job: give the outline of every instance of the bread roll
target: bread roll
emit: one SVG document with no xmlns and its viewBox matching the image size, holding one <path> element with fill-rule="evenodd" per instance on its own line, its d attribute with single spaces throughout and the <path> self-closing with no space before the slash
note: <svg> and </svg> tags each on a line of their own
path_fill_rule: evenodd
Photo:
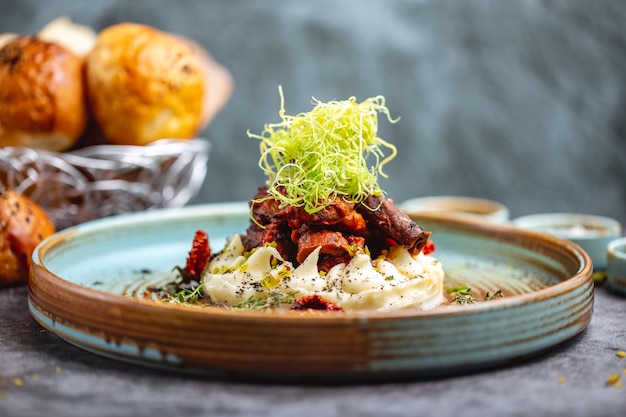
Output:
<svg viewBox="0 0 626 417">
<path fill-rule="evenodd" d="M 1 34 L 0 35 L 0 48 L 4 47 L 6 44 L 18 37 L 19 37 L 19 34 L 13 33 L 3 33 Z"/>
<path fill-rule="evenodd" d="M 0 287 L 23 283 L 27 283 L 32 252 L 41 241 L 55 232 L 55 228 L 42 208 L 30 199 L 14 191 L 9 190 L 5 191 L 0 190 Z"/>
<path fill-rule="evenodd" d="M 95 119 L 108 140 L 117 144 L 144 145 L 161 138 L 193 138 L 209 121 L 207 105 L 209 90 L 209 70 L 207 64 L 208 55 L 204 56 L 197 50 L 198 46 L 185 41 L 176 36 L 149 26 L 131 23 L 121 23 L 107 28 L 99 33 L 96 44 L 87 57 L 87 81 L 89 102 Z M 230 82 L 230 78 L 226 77 L 226 83 Z M 230 94 L 229 88 L 225 94 Z"/>
<path fill-rule="evenodd" d="M 26 36 L 13 39 L 0 49 L 0 127 L 0 146 L 20 146 L 55 151 L 62 151 L 71 147 L 77 140 L 85 129 L 88 117 L 85 102 L 84 79 L 83 70 L 85 61 L 58 44 L 43 41 L 34 37 Z"/>
<path fill-rule="evenodd" d="M 205 48 L 195 41 L 185 37 L 179 36 L 180 39 L 190 45 L 192 49 L 200 58 L 205 74 L 205 85 L 207 86 L 204 93 L 202 115 L 200 122 L 201 127 L 205 127 L 226 104 L 232 95 L 234 88 L 234 83 L 231 75 L 229 71 L 221 65 L 215 61 Z"/>
<path fill-rule="evenodd" d="M 63 46 L 71 51 L 80 57 L 85 57 L 92 49 L 95 43 L 97 35 L 90 27 L 78 24 L 65 17 L 59 17 L 45 25 L 37 34 L 37 38 Z"/>
</svg>

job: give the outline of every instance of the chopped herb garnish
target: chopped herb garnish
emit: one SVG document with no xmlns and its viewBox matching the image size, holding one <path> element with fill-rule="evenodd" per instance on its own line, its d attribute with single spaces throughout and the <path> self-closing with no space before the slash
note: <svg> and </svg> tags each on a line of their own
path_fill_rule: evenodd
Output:
<svg viewBox="0 0 626 417">
<path fill-rule="evenodd" d="M 466 286 L 456 286 L 448 289 L 447 292 L 450 294 L 454 294 L 453 298 L 452 298 L 451 302 L 455 302 L 459 304 L 471 304 L 475 302 L 472 295 L 470 287 Z"/>
<path fill-rule="evenodd" d="M 485 295 L 483 299 L 475 299 L 472 293 L 471 287 L 467 286 L 455 286 L 447 289 L 447 294 L 453 294 L 453 298 L 449 301 L 452 303 L 465 304 L 472 304 L 478 301 L 489 301 L 498 298 L 502 298 L 503 294 L 501 290 L 497 290 L 495 293 L 491 294 L 488 291 Z"/>
<path fill-rule="evenodd" d="M 294 300 L 294 296 L 292 294 L 288 294 L 280 292 L 272 292 L 267 298 L 263 299 L 256 299 L 253 297 L 248 298 L 248 299 L 241 302 L 231 308 L 237 309 L 248 310 L 255 310 L 276 307 L 282 304 L 292 304 Z"/>
<path fill-rule="evenodd" d="M 489 292 L 487 292 L 484 298 L 485 301 L 494 300 L 492 299 L 498 298 L 502 298 L 503 296 L 502 291 L 500 290 L 498 290 L 492 295 L 491 296 Z"/>
<path fill-rule="evenodd" d="M 193 282 L 189 288 L 180 288 L 175 292 L 165 295 L 163 302 L 164 301 L 173 303 L 188 304 L 197 304 L 204 296 L 204 283 Z"/>
</svg>

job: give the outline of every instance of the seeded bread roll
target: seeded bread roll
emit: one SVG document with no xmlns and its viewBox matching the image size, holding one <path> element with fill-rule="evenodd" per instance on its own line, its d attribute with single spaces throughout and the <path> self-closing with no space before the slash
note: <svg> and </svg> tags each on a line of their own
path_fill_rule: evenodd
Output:
<svg viewBox="0 0 626 417">
<path fill-rule="evenodd" d="M 144 145 L 161 138 L 191 138 L 204 128 L 210 118 L 207 98 L 211 93 L 210 77 L 215 73 L 208 64 L 216 65 L 201 47 L 172 34 L 145 25 L 130 23 L 121 23 L 107 28 L 99 33 L 95 46 L 87 57 L 87 81 L 89 102 L 95 119 L 107 139 L 117 144 L 134 145 Z M 229 88 L 220 95 L 230 96 Z M 228 86 L 231 81 L 227 75 L 224 82 Z"/>
<path fill-rule="evenodd" d="M 14 191 L 8 190 L 0 191 L 0 287 L 18 284 L 27 283 L 31 256 L 34 249 L 41 241 L 55 232 L 55 228 L 45 212 L 40 206 L 28 198 Z"/>
<path fill-rule="evenodd" d="M 9 146 L 20 146 L 55 151 L 63 151 L 74 145 L 85 129 L 88 117 L 85 103 L 84 80 L 84 60 L 60 45 L 29 36 L 23 36 L 11 40 L 0 49 L 0 147 Z"/>
</svg>

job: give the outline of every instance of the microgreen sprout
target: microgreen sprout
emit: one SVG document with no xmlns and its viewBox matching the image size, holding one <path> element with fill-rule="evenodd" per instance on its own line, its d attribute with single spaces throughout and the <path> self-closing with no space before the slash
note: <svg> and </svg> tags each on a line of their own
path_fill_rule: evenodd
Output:
<svg viewBox="0 0 626 417">
<path fill-rule="evenodd" d="M 204 282 L 201 283 L 193 282 L 189 288 L 181 288 L 177 291 L 173 293 L 167 295 L 164 299 L 165 303 L 166 302 L 181 304 L 197 304 L 204 296 Z"/>
</svg>

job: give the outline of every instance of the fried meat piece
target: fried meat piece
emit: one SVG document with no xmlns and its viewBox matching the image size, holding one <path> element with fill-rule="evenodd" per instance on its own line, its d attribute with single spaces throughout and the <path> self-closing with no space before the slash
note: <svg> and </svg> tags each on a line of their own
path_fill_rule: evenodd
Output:
<svg viewBox="0 0 626 417">
<path fill-rule="evenodd" d="M 258 224 L 265 225 L 276 223 L 282 223 L 286 221 L 293 215 L 294 207 L 289 205 L 281 206 L 281 202 L 271 196 L 268 192 L 266 187 L 260 187 L 257 192 L 257 193 L 250 201 L 251 213 L 253 218 Z"/>
<path fill-rule="evenodd" d="M 365 242 L 365 238 L 358 236 L 344 236 L 341 232 L 337 231 L 322 229 L 306 229 L 298 234 L 297 243 L 298 246 L 296 259 L 298 263 L 302 263 L 313 251 L 320 247 L 320 255 L 318 263 L 319 269 L 327 272 L 334 266 L 340 263 L 348 263 L 357 251 L 364 250 Z"/>
<path fill-rule="evenodd" d="M 307 213 L 303 207 L 296 207 L 288 205 L 284 205 L 278 200 L 274 198 L 270 195 L 265 187 L 261 187 L 250 203 L 252 210 L 252 216 L 257 223 L 263 225 L 286 222 L 291 229 L 297 229 L 304 225 L 325 226 L 333 226 L 353 232 L 365 231 L 366 223 L 362 216 L 355 209 L 355 203 L 346 201 L 338 196 L 331 204 L 316 213 Z"/>
<path fill-rule="evenodd" d="M 321 210 L 314 213 L 307 213 L 304 208 L 300 207 L 296 208 L 294 216 L 289 219 L 290 227 L 297 228 L 304 224 L 310 224 L 327 226 L 331 226 L 340 223 L 355 210 L 355 203 L 347 202 L 341 198 L 337 197 L 332 203 Z"/>
<path fill-rule="evenodd" d="M 341 232 L 328 230 L 315 230 L 309 229 L 299 235 L 298 241 L 297 262 L 302 263 L 316 248 L 321 247 L 320 254 L 339 256 L 350 251 L 350 246 L 348 240 L 342 236 Z"/>
<path fill-rule="evenodd" d="M 285 259 L 298 264 L 303 262 L 317 247 L 321 247 L 318 265 L 321 270 L 327 271 L 338 263 L 349 262 L 358 248 L 365 249 L 366 242 L 371 254 L 376 255 L 398 243 L 416 254 L 425 246 L 431 233 L 424 230 L 394 205 L 392 201 L 383 197 L 369 196 L 363 203 L 357 204 L 338 197 L 332 203 L 316 213 L 308 213 L 301 207 L 296 207 L 284 204 L 272 196 L 265 187 L 261 187 L 250 203 L 252 217 L 254 221 L 242 237 L 244 247 L 248 250 L 272 242 Z"/>
<path fill-rule="evenodd" d="M 263 228 L 253 223 L 248 228 L 245 234 L 241 235 L 242 243 L 245 249 L 248 250 L 265 245 L 267 243 L 273 244 L 284 259 L 289 260 L 294 259 L 296 252 L 296 246 L 291 237 L 292 231 L 282 223 L 272 223 L 265 226 Z"/>
<path fill-rule="evenodd" d="M 381 196 L 374 196 L 370 195 L 357 209 L 366 221 L 370 223 L 370 228 L 379 229 L 399 244 L 402 245 L 414 253 L 419 252 L 426 244 L 431 232 L 425 231 L 418 225 L 407 215 L 394 205 L 392 200 L 386 199 Z"/>
</svg>

